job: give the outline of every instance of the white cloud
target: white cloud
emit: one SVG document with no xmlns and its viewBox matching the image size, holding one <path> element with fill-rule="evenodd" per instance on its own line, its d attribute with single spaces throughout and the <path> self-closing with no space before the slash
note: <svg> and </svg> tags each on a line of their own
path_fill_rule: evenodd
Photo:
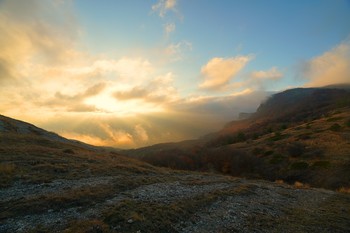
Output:
<svg viewBox="0 0 350 233">
<path fill-rule="evenodd" d="M 152 11 L 154 12 L 158 12 L 158 13 L 160 17 L 164 17 L 168 11 L 173 10 L 171 11 L 176 11 L 176 8 L 177 0 L 159 0 L 157 4 L 152 5 Z"/>
<path fill-rule="evenodd" d="M 182 41 L 175 44 L 171 44 L 166 47 L 164 51 L 164 54 L 168 57 L 169 57 L 172 62 L 183 60 L 185 57 L 186 52 L 191 51 L 192 49 L 192 45 L 190 42 L 186 41 Z"/>
<path fill-rule="evenodd" d="M 173 23 L 168 23 L 164 25 L 164 29 L 166 37 L 169 37 L 170 34 L 175 31 L 176 27 L 177 26 Z"/>
<path fill-rule="evenodd" d="M 243 69 L 245 66 L 252 58 L 251 56 L 236 56 L 238 57 L 224 58 L 216 57 L 211 59 L 208 63 L 201 68 L 201 74 L 204 79 L 204 81 L 198 86 L 202 89 L 213 90 L 221 90 L 227 88 L 229 85 L 231 80 L 237 75 L 239 71 Z"/>
<path fill-rule="evenodd" d="M 312 59 L 304 64 L 303 70 L 302 72 L 304 77 L 309 80 L 305 85 L 306 86 L 314 87 L 340 83 L 350 83 L 350 40 L 347 40 L 329 51 L 326 52 L 319 56 Z"/>
</svg>

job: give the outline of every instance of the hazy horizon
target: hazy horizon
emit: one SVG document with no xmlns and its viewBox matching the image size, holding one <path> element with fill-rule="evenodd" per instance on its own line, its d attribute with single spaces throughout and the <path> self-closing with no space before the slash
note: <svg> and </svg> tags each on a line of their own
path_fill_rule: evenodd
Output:
<svg viewBox="0 0 350 233">
<path fill-rule="evenodd" d="M 269 93 L 296 87 L 313 87 L 350 82 L 350 0 L 330 1 L 256 1 L 164 0 L 142 1 L 42 0 L 0 0 L 0 92 L 0 114 L 27 121 L 47 130 L 53 131 L 65 137 L 96 145 L 123 148 L 133 148 L 163 142 L 191 139 L 219 129 L 226 123 L 236 118 L 239 112 L 253 112 Z"/>
</svg>

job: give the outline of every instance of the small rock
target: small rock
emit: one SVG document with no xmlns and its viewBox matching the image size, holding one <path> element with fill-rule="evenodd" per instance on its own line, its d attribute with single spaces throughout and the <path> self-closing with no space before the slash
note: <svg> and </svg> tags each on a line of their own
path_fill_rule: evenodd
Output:
<svg viewBox="0 0 350 233">
<path fill-rule="evenodd" d="M 134 220 L 130 219 L 127 221 L 129 224 L 133 223 L 133 221 Z"/>
</svg>

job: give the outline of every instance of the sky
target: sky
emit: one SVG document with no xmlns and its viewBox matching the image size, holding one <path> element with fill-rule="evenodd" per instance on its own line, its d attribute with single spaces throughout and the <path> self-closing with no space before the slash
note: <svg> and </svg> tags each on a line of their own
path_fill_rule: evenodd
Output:
<svg viewBox="0 0 350 233">
<path fill-rule="evenodd" d="M 192 139 L 220 129 L 228 122 L 237 119 L 239 112 L 252 112 L 272 93 L 296 87 L 313 87 L 350 82 L 350 0 L 297 0 L 293 1 L 281 0 L 106 0 L 0 0 L 0 114 L 26 121 L 69 138 L 100 146 L 111 146 L 121 148 L 134 148 L 164 142 Z"/>
</svg>

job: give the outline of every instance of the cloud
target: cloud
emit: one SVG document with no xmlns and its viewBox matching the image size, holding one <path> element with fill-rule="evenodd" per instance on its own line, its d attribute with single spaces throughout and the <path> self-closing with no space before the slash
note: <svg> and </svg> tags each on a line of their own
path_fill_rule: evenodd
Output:
<svg viewBox="0 0 350 233">
<path fill-rule="evenodd" d="M 20 81 L 22 72 L 19 68 L 23 68 L 28 62 L 55 63 L 65 63 L 67 57 L 71 52 L 69 48 L 73 47 L 75 39 L 78 37 L 75 20 L 69 9 L 57 7 L 53 2 L 49 1 L 29 0 L 24 2 L 16 0 L 4 0 L 0 2 L 0 29 L 1 33 L 0 46 L 0 83 L 10 79 Z M 50 12 L 50 17 L 47 17 L 46 12 Z"/>
<path fill-rule="evenodd" d="M 243 87 L 256 90 L 260 90 L 265 89 L 268 84 L 271 87 L 272 82 L 276 82 L 281 79 L 283 78 L 284 74 L 276 67 L 272 67 L 271 69 L 265 70 L 254 71 L 249 73 L 244 77 L 245 79 L 241 83 L 241 87 Z"/>
<path fill-rule="evenodd" d="M 99 74 L 105 77 L 112 77 L 121 80 L 121 79 L 131 81 L 130 79 L 134 79 L 134 81 L 147 79 L 151 74 L 154 70 L 154 68 L 150 62 L 146 59 L 137 57 L 137 58 L 124 57 L 117 60 L 111 59 L 92 59 L 91 63 L 81 66 L 69 67 L 65 70 L 67 74 L 76 76 L 79 75 L 84 75 L 82 76 Z"/>
<path fill-rule="evenodd" d="M 192 45 L 190 42 L 186 41 L 182 41 L 175 44 L 173 43 L 169 45 L 165 48 L 164 53 L 167 57 L 169 57 L 171 61 L 179 61 L 184 59 L 185 57 L 185 53 L 192 50 Z"/>
<path fill-rule="evenodd" d="M 302 75 L 307 81 L 305 86 L 312 87 L 323 86 L 332 84 L 343 83 L 350 83 L 350 39 L 341 43 L 332 49 L 304 63 L 302 67 Z"/>
<path fill-rule="evenodd" d="M 164 30 L 166 38 L 167 36 L 168 38 L 170 34 L 175 31 L 176 27 L 177 26 L 173 23 L 168 23 L 164 25 Z"/>
<path fill-rule="evenodd" d="M 53 97 L 52 97 L 47 100 L 35 100 L 34 103 L 35 104 L 42 107 L 46 107 L 50 108 L 50 111 L 54 111 L 55 108 L 57 112 L 58 111 L 79 112 L 100 112 L 100 109 L 93 105 L 86 104 L 84 101 L 88 98 L 99 94 L 105 89 L 106 85 L 105 83 L 98 83 L 88 88 L 83 92 L 77 94 L 71 95 L 63 94 L 59 91 L 55 93 Z"/>
<path fill-rule="evenodd" d="M 123 148 L 127 148 L 134 147 L 135 145 L 132 136 L 124 131 L 114 131 L 110 129 L 108 125 L 104 126 L 101 126 L 101 128 L 105 128 L 105 132 L 109 135 L 106 137 L 95 136 L 97 135 L 95 134 L 78 133 L 74 132 L 61 132 L 60 134 L 64 137 L 84 142 L 92 145 L 101 146 L 118 146 Z"/>
<path fill-rule="evenodd" d="M 144 102 L 159 103 L 165 103 L 173 100 L 177 98 L 177 91 L 173 84 L 173 74 L 170 72 L 163 76 L 159 76 L 149 81 L 146 85 L 142 86 L 135 86 L 128 90 L 118 91 L 114 92 L 113 96 L 117 99 L 122 101 L 137 99 L 143 100 Z"/>
<path fill-rule="evenodd" d="M 106 85 L 105 83 L 98 83 L 88 88 L 88 89 L 81 93 L 76 94 L 72 96 L 61 94 L 60 92 L 56 92 L 55 97 L 56 97 L 63 100 L 76 101 L 81 101 L 89 97 L 94 96 L 100 93 L 105 89 Z"/>
<path fill-rule="evenodd" d="M 252 59 L 252 56 L 236 56 L 238 57 L 225 58 L 215 57 L 211 59 L 208 63 L 201 68 L 201 74 L 204 79 L 204 81 L 199 85 L 200 89 L 203 89 L 216 91 L 224 89 L 229 86 L 230 81 L 237 75 L 239 71 L 243 69 L 248 62 Z"/>
<path fill-rule="evenodd" d="M 262 70 L 260 71 L 255 71 L 250 74 L 250 78 L 254 80 L 277 80 L 283 77 L 283 73 L 280 72 L 276 67 L 273 67 L 269 70 L 265 70 L 267 71 Z"/>
<path fill-rule="evenodd" d="M 143 125 L 137 124 L 139 125 L 135 125 L 134 130 L 135 133 L 134 133 L 136 140 L 144 142 L 147 142 L 149 138 L 149 137 L 146 131 L 142 126 Z"/>
<path fill-rule="evenodd" d="M 142 87 L 133 87 L 132 89 L 125 91 L 118 91 L 114 93 L 114 95 L 117 99 L 122 100 L 137 99 L 141 99 L 147 97 L 150 93 L 151 92 Z"/>
<path fill-rule="evenodd" d="M 152 5 L 152 11 L 154 12 L 158 12 L 158 13 L 160 17 L 164 17 L 168 11 L 173 10 L 171 11 L 176 11 L 176 8 L 177 0 L 159 0 L 157 4 Z"/>
</svg>

